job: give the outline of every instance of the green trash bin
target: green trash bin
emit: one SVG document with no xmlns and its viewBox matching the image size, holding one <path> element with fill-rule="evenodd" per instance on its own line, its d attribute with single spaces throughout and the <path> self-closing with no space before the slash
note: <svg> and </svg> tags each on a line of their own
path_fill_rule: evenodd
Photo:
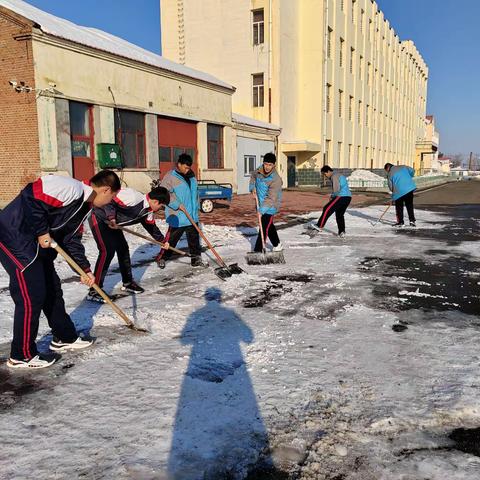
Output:
<svg viewBox="0 0 480 480">
<path fill-rule="evenodd" d="M 97 146 L 97 155 L 100 168 L 105 169 L 119 169 L 123 168 L 121 156 L 120 146 L 116 144 L 106 143 L 98 143 Z"/>
</svg>

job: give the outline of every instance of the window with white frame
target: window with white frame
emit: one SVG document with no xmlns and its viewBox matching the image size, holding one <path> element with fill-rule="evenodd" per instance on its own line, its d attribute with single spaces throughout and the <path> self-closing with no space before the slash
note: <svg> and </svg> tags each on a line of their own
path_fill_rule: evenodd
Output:
<svg viewBox="0 0 480 480">
<path fill-rule="evenodd" d="M 250 176 L 252 172 L 256 169 L 256 156 L 254 155 L 245 155 L 244 158 L 244 176 Z"/>
<path fill-rule="evenodd" d="M 264 43 L 264 9 L 252 10 L 253 37 L 253 45 L 259 45 Z"/>
<path fill-rule="evenodd" d="M 253 107 L 264 107 L 264 73 L 254 74 L 252 76 L 253 100 Z"/>
</svg>

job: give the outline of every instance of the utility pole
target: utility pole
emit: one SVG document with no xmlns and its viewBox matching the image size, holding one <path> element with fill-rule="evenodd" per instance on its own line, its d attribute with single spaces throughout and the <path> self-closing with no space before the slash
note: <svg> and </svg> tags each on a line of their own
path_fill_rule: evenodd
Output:
<svg viewBox="0 0 480 480">
<path fill-rule="evenodd" d="M 469 170 L 472 171 L 473 169 L 473 152 L 470 152 L 469 163 Z"/>
</svg>

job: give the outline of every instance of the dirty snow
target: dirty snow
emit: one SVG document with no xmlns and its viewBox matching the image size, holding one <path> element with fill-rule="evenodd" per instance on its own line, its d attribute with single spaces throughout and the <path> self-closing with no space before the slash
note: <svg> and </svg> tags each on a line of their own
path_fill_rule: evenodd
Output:
<svg viewBox="0 0 480 480">
<path fill-rule="evenodd" d="M 222 283 L 210 269 L 192 275 L 187 259 L 176 260 L 160 271 L 152 261 L 159 248 L 129 236 L 135 278 L 147 289 L 145 294 L 121 299 L 117 303 L 132 319 L 150 324 L 151 335 L 135 334 L 122 326 L 122 321 L 105 306 L 84 302 L 85 288 L 74 281 L 74 273 L 59 259 L 57 268 L 63 280 L 67 307 L 78 328 L 97 337 L 96 347 L 78 354 L 65 354 L 60 363 L 48 371 L 18 374 L 0 366 L 0 479 L 201 479 L 246 478 L 248 470 L 276 467 L 278 476 L 287 471 L 302 479 L 369 479 L 416 480 L 477 479 L 480 466 L 479 452 L 463 447 L 461 429 L 480 428 L 478 368 L 479 318 L 471 313 L 479 303 L 478 291 L 446 286 L 448 274 L 436 273 L 437 262 L 464 258 L 458 282 L 478 282 L 478 239 L 471 237 L 468 246 L 434 237 L 453 220 L 444 214 L 418 211 L 418 230 L 392 230 L 393 216 L 373 227 L 384 206 L 350 209 L 346 216 L 348 238 L 338 239 L 333 217 L 324 234 L 311 240 L 305 233 L 304 222 L 318 214 L 299 216 L 299 223 L 279 230 L 287 260 L 286 265 L 246 266 L 243 257 L 255 238 L 238 229 L 204 225 L 228 263 L 237 262 L 247 271 Z M 7 292 L 8 276 L 0 274 L 0 352 L 6 358 L 12 327 L 12 305 Z M 107 290 L 117 291 L 120 279 L 114 263 L 106 283 Z M 42 318 L 39 337 L 43 349 L 48 345 L 48 327 Z M 85 238 L 88 255 L 93 262 L 97 251 L 89 232 Z M 391 328 L 400 324 L 406 328 L 399 334 Z M 461 303 L 453 294 L 467 297 Z"/>
<path fill-rule="evenodd" d="M 371 171 L 367 170 L 358 169 L 353 171 L 351 175 L 350 174 L 349 179 L 355 180 L 374 181 L 385 181 L 385 178 L 376 174 Z"/>
</svg>

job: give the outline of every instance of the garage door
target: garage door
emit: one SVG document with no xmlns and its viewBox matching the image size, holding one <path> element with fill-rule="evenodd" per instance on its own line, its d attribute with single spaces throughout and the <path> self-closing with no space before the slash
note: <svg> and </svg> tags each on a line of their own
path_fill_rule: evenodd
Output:
<svg viewBox="0 0 480 480">
<path fill-rule="evenodd" d="M 160 179 L 170 170 L 174 169 L 176 165 L 176 160 L 181 153 L 187 153 L 192 156 L 194 162 L 192 168 L 196 175 L 198 171 L 197 158 L 197 123 L 183 120 L 160 117 L 158 117 L 159 162 Z"/>
</svg>

